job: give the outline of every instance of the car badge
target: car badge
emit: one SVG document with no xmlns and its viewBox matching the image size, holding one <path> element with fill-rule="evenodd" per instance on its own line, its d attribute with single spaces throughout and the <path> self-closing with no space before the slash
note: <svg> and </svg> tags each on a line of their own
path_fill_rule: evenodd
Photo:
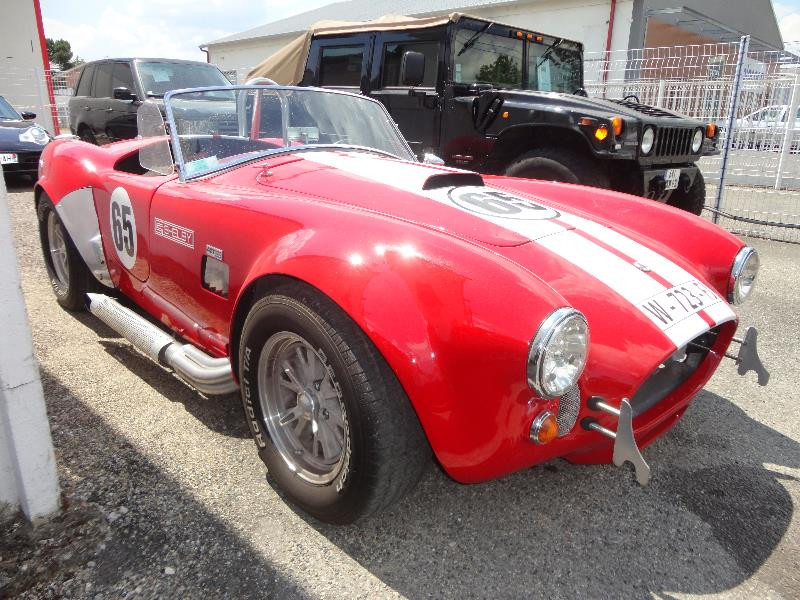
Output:
<svg viewBox="0 0 800 600">
<path fill-rule="evenodd" d="M 638 261 L 634 263 L 634 266 L 638 269 L 644 272 L 650 272 L 652 269 L 646 265 Z"/>
</svg>

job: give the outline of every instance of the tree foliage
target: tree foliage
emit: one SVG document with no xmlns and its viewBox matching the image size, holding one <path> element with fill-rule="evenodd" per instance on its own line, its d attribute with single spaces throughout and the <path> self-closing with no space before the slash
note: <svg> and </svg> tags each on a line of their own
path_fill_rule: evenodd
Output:
<svg viewBox="0 0 800 600">
<path fill-rule="evenodd" d="M 82 59 L 76 56 L 73 60 L 73 54 L 70 43 L 66 40 L 62 39 L 55 40 L 51 38 L 46 38 L 46 45 L 49 62 L 56 65 L 62 70 L 67 70 L 84 63 Z"/>
<path fill-rule="evenodd" d="M 521 73 L 520 68 L 515 59 L 506 55 L 500 54 L 493 63 L 482 65 L 479 70 L 477 77 L 478 81 L 496 84 L 504 84 L 519 85 L 521 81 Z"/>
</svg>

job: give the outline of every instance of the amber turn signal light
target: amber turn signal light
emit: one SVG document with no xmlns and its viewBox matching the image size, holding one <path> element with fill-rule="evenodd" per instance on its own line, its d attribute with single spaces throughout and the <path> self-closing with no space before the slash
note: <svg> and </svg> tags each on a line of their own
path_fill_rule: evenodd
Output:
<svg viewBox="0 0 800 600">
<path fill-rule="evenodd" d="M 594 137 L 599 141 L 604 141 L 608 136 L 609 131 L 604 124 L 596 129 L 594 133 Z"/>
<path fill-rule="evenodd" d="M 622 134 L 624 121 L 621 117 L 616 116 L 611 119 L 612 130 L 615 136 L 619 136 Z"/>
<path fill-rule="evenodd" d="M 715 137 L 715 136 L 717 132 L 717 127 L 715 123 L 708 123 L 705 129 L 705 133 L 706 137 L 710 139 Z"/>
<path fill-rule="evenodd" d="M 519 31 L 516 32 L 516 37 L 520 39 L 524 38 L 523 37 L 523 32 Z"/>
<path fill-rule="evenodd" d="M 534 420 L 531 426 L 530 433 L 530 438 L 532 442 L 542 445 L 547 444 L 555 440 L 558 435 L 558 424 L 555 415 L 549 411 L 542 411 Z"/>
</svg>

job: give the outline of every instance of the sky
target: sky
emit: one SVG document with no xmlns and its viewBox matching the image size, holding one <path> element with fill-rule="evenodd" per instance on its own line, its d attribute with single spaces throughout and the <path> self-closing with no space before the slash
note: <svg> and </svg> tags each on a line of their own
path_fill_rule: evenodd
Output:
<svg viewBox="0 0 800 600">
<path fill-rule="evenodd" d="M 107 57 L 139 56 L 179 58 L 205 60 L 205 54 L 197 47 L 209 41 L 328 4 L 330 0 L 40 0 L 46 37 L 69 40 L 75 54 L 87 61 Z M 800 42 L 800 0 L 774 0 L 775 13 L 785 42 Z"/>
</svg>

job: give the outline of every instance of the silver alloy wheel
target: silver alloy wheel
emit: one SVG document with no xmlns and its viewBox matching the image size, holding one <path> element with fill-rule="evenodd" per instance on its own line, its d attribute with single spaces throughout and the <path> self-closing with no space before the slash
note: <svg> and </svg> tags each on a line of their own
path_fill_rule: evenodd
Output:
<svg viewBox="0 0 800 600">
<path fill-rule="evenodd" d="M 267 340 L 260 356 L 258 368 L 259 401 L 271 440 L 288 467 L 301 478 L 313 484 L 322 485 L 329 483 L 337 477 L 349 453 L 349 427 L 340 387 L 326 361 L 307 340 L 292 332 L 284 331 L 274 334 Z"/>
<path fill-rule="evenodd" d="M 51 261 L 56 277 L 64 288 L 68 288 L 69 284 L 69 275 L 67 249 L 65 234 L 63 227 L 57 218 L 55 212 L 51 210 L 48 215 L 47 227 L 48 237 L 48 243 Z"/>
</svg>

